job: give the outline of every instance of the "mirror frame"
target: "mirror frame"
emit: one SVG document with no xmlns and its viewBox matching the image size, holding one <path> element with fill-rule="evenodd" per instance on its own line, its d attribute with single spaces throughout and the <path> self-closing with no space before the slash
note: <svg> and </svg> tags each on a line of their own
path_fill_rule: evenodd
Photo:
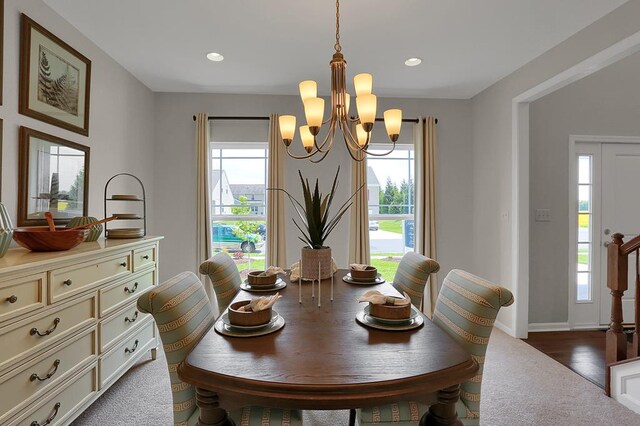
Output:
<svg viewBox="0 0 640 426">
<path fill-rule="evenodd" d="M 30 172 L 29 167 L 30 142 L 33 137 L 49 142 L 81 151 L 85 154 L 84 165 L 84 176 L 83 209 L 82 216 L 88 216 L 89 177 L 90 149 L 89 147 L 29 128 L 21 126 L 19 132 L 19 165 L 18 188 L 18 226 L 30 226 L 47 225 L 46 219 L 28 219 L 28 193 Z M 72 218 L 54 218 L 55 225 L 67 224 Z"/>
</svg>

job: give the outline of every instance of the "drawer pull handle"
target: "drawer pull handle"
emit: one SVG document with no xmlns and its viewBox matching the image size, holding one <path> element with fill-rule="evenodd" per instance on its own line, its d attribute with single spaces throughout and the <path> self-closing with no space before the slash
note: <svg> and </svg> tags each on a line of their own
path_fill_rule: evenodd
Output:
<svg viewBox="0 0 640 426">
<path fill-rule="evenodd" d="M 137 289 L 138 286 L 138 282 L 136 282 L 132 288 L 133 289 L 130 289 L 127 287 L 124 288 L 124 291 L 130 294 L 134 293 Z"/>
<path fill-rule="evenodd" d="M 15 303 L 18 299 L 16 295 L 12 295 L 6 299 L 6 301 L 12 304 Z"/>
<path fill-rule="evenodd" d="M 42 423 L 38 423 L 40 422 L 33 420 L 35 421 L 31 422 L 30 426 L 41 426 L 48 425 L 53 422 L 53 421 L 57 415 L 60 407 L 61 407 L 61 403 L 57 402 L 54 406 L 54 410 L 53 414 Z"/>
<path fill-rule="evenodd" d="M 60 364 L 60 359 L 56 359 L 53 364 L 54 367 L 52 371 L 44 376 L 45 377 L 40 377 L 37 373 L 33 373 L 30 377 L 30 381 L 32 382 L 36 380 L 41 381 L 45 381 L 49 379 L 56 373 L 58 368 Z"/>
<path fill-rule="evenodd" d="M 127 263 L 126 262 L 122 262 L 121 264 L 120 262 L 120 266 L 125 267 L 127 267 Z"/>
<path fill-rule="evenodd" d="M 68 279 L 64 281 L 63 280 L 63 284 L 67 286 L 71 286 L 72 284 L 72 280 L 70 279 Z"/>
<path fill-rule="evenodd" d="M 137 310 L 134 315 L 133 315 L 131 319 L 129 317 L 125 317 L 124 321 L 127 323 L 132 323 L 136 321 L 138 317 L 139 312 Z"/>
<path fill-rule="evenodd" d="M 43 336 L 47 336 L 54 332 L 56 329 L 61 320 L 59 319 L 61 318 L 55 318 L 53 327 L 49 329 L 44 332 L 41 332 L 35 327 L 30 330 L 30 335 L 37 335 L 42 337 Z"/>
<path fill-rule="evenodd" d="M 141 257 L 143 258 L 141 259 L 149 260 L 150 256 L 149 258 L 149 255 L 145 255 Z"/>
<path fill-rule="evenodd" d="M 130 354 L 134 353 L 137 348 L 139 342 L 137 338 L 134 343 L 133 349 L 125 348 L 125 352 L 126 354 Z"/>
</svg>

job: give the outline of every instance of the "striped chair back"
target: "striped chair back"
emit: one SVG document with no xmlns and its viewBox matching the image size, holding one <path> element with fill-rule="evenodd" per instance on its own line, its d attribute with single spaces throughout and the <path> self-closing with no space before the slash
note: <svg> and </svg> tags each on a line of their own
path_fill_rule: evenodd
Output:
<svg viewBox="0 0 640 426">
<path fill-rule="evenodd" d="M 183 272 L 139 297 L 137 304 L 140 311 L 149 313 L 154 317 L 159 331 L 167 361 L 172 388 L 174 425 L 186 425 L 197 408 L 195 401 L 195 389 L 190 385 L 181 381 L 177 374 L 177 367 L 210 328 L 214 322 L 214 314 L 202 283 L 192 272 Z"/>
<path fill-rule="evenodd" d="M 222 252 L 217 254 L 201 264 L 199 268 L 200 273 L 208 275 L 212 283 L 215 292 L 220 315 L 227 308 L 240 289 L 241 279 L 236 265 L 228 254 Z"/>
<path fill-rule="evenodd" d="M 466 413 L 457 412 L 459 417 L 470 419 L 479 419 L 480 413 L 480 396 L 482 376 L 486 350 L 495 319 L 501 307 L 511 305 L 514 300 L 512 293 L 508 290 L 462 270 L 452 270 L 445 278 L 438 296 L 433 316 L 433 322 L 437 325 L 469 352 L 474 360 L 479 364 L 478 374 L 473 378 L 462 384 L 460 398 L 466 409 Z"/>
<path fill-rule="evenodd" d="M 441 268 L 438 262 L 423 255 L 413 252 L 409 252 L 404 254 L 396 272 L 394 277 L 393 284 L 394 288 L 401 293 L 406 292 L 410 297 L 413 305 L 422 309 L 422 302 L 426 284 L 431 274 L 436 272 Z"/>
</svg>

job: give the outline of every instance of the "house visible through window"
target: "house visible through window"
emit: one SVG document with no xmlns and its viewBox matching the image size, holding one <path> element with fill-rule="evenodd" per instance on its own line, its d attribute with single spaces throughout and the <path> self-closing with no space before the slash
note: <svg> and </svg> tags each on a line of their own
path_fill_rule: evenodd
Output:
<svg viewBox="0 0 640 426">
<path fill-rule="evenodd" d="M 222 251 L 228 253 L 233 259 L 243 277 L 249 270 L 264 269 L 266 243 L 266 192 L 268 147 L 267 143 L 211 143 L 211 179 L 212 249 L 214 253 Z"/>
<path fill-rule="evenodd" d="M 368 156 L 367 161 L 367 182 L 371 262 L 383 276 L 392 279 L 403 254 L 414 249 L 414 152 L 413 145 L 397 145 L 392 153 L 384 157 Z M 372 150 L 372 154 L 388 152 L 383 147 L 380 151 Z"/>
</svg>

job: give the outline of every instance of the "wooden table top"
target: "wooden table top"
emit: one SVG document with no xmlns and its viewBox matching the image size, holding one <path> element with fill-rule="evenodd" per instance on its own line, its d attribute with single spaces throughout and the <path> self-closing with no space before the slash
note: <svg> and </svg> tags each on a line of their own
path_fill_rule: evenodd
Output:
<svg viewBox="0 0 640 426">
<path fill-rule="evenodd" d="M 322 304 L 318 309 L 316 284 L 316 299 L 311 298 L 311 282 L 302 282 L 302 305 L 298 301 L 298 281 L 280 291 L 283 297 L 274 305 L 274 309 L 285 319 L 286 325 L 275 333 L 259 337 L 245 338 L 220 336 L 212 327 L 179 368 L 179 375 L 183 380 L 196 386 L 251 403 L 291 408 L 338 409 L 370 405 L 410 398 L 425 398 L 440 389 L 460 383 L 474 375 L 478 367 L 469 354 L 434 324 L 426 318 L 422 327 L 408 331 L 385 331 L 368 328 L 356 322 L 355 315 L 367 305 L 356 301 L 367 290 L 376 289 L 386 294 L 398 294 L 388 282 L 378 285 L 354 285 L 343 282 L 342 278 L 349 270 L 339 270 L 334 276 L 334 301 L 330 301 L 331 279 L 322 280 Z M 241 291 L 234 300 L 247 300 L 257 295 Z"/>
</svg>

